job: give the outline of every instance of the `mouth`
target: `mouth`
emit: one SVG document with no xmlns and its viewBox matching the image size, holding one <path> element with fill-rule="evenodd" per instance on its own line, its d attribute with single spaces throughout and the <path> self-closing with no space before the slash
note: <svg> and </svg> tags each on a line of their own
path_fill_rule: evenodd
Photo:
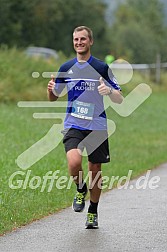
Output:
<svg viewBox="0 0 167 252">
<path fill-rule="evenodd" d="M 76 45 L 75 48 L 76 52 L 81 53 L 85 53 L 86 49 L 86 46 L 84 45 Z"/>
<path fill-rule="evenodd" d="M 84 46 L 76 46 L 76 48 L 80 50 L 81 48 L 81 50 L 86 46 L 82 45 Z"/>
</svg>

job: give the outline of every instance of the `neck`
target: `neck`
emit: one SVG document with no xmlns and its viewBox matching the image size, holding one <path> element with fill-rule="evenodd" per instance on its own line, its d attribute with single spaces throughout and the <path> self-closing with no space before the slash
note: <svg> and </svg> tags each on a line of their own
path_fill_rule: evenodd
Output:
<svg viewBox="0 0 167 252">
<path fill-rule="evenodd" d="M 91 55 L 90 52 L 86 54 L 78 54 L 77 52 L 77 58 L 78 62 L 87 61 L 88 61 Z"/>
</svg>

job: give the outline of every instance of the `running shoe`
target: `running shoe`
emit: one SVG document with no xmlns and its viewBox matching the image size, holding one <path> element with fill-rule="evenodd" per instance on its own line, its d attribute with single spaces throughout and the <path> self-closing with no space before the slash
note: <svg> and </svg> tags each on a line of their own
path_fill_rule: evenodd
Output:
<svg viewBox="0 0 167 252">
<path fill-rule="evenodd" d="M 73 210 L 76 212 L 82 212 L 84 210 L 85 206 L 85 199 L 87 192 L 88 191 L 81 193 L 77 191 L 75 196 L 74 199 L 72 206 Z"/>
<path fill-rule="evenodd" d="M 87 216 L 87 218 L 85 226 L 86 229 L 97 229 L 98 227 L 98 215 L 95 213 L 89 213 L 88 211 Z"/>
</svg>

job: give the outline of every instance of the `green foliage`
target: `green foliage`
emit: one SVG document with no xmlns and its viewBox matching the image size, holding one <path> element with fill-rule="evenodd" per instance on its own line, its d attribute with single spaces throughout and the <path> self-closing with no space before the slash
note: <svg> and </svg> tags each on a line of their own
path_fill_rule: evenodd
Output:
<svg viewBox="0 0 167 252">
<path fill-rule="evenodd" d="M 6 48 L 0 50 L 0 71 L 1 75 L 0 86 L 0 101 L 7 102 L 23 100 L 45 100 L 47 99 L 46 95 L 46 91 L 48 80 L 42 77 L 42 72 L 53 72 L 57 71 L 59 67 L 62 62 L 60 60 L 56 62 L 52 60 L 53 61 L 47 61 L 42 58 L 29 58 L 25 53 L 14 48 L 10 49 Z M 32 75 L 33 72 L 39 72 L 40 76 L 39 78 L 33 78 Z"/>
<path fill-rule="evenodd" d="M 119 57 L 123 56 L 132 63 L 152 63 L 156 61 L 156 54 L 159 53 L 162 55 L 162 60 L 165 61 L 167 60 L 167 51 L 165 46 L 167 35 L 166 28 L 163 21 L 163 7 L 158 0 L 127 0 L 124 4 L 120 5 L 116 13 L 116 19 L 114 24 L 111 29 L 111 34 L 115 34 L 111 39 L 112 50 L 115 51 L 116 56 Z"/>
<path fill-rule="evenodd" d="M 17 0 L 1 0 L 0 11 L 0 44 L 4 44 L 10 47 L 16 46 L 20 48 L 24 48 L 30 45 L 46 47 L 52 48 L 62 52 L 69 57 L 73 53 L 72 36 L 73 29 L 77 26 L 82 25 L 86 25 L 91 27 L 94 33 L 94 45 L 91 52 L 97 57 L 104 59 L 107 54 L 111 51 L 116 58 L 123 57 L 132 63 L 151 63 L 155 62 L 156 54 L 160 52 L 162 61 L 167 62 L 167 49 L 166 45 L 167 37 L 167 30 L 164 24 L 164 15 L 162 3 L 158 0 L 127 0 L 120 4 L 115 14 L 115 21 L 111 28 L 106 22 L 105 18 L 107 6 L 104 4 L 105 0 L 92 0 L 86 1 L 70 0 L 31 0 L 27 1 Z"/>
<path fill-rule="evenodd" d="M 148 28 L 146 27 L 142 29 L 141 30 L 141 26 L 137 23 L 131 23 L 127 25 L 127 26 L 123 24 L 120 25 L 118 30 L 113 39 L 113 50 L 119 59 L 121 57 L 130 62 L 140 63 L 142 62 L 146 63 L 155 62 L 156 58 L 157 49 L 156 44 L 152 42 L 154 38 L 152 33 L 150 33 Z M 145 30 L 145 34 L 147 34 L 148 35 L 143 35 L 143 30 Z"/>
<path fill-rule="evenodd" d="M 106 6 L 104 5 L 102 0 L 97 0 L 81 1 L 75 0 L 71 1 L 67 0 L 61 1 L 63 0 L 31 0 L 27 1 L 15 0 L 2 0 L 0 18 L 0 44 L 6 44 L 11 47 L 13 46 L 24 47 L 31 45 L 47 47 L 62 51 L 69 56 L 73 50 L 72 41 L 72 32 L 75 27 L 81 25 L 86 25 L 92 27 L 95 35 L 95 40 L 98 40 L 93 49 L 97 57 L 105 58 L 104 56 L 108 50 L 107 46 L 108 44 L 106 32 L 105 11 Z M 101 43 L 103 43 L 104 47 L 101 47 Z"/>
</svg>

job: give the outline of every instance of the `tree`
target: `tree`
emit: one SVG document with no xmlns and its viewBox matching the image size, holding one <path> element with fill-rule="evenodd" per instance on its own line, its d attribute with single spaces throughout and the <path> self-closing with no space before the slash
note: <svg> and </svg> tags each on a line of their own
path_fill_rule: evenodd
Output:
<svg viewBox="0 0 167 252">
<path fill-rule="evenodd" d="M 6 44 L 9 46 L 18 46 L 22 45 L 22 41 L 24 45 L 25 38 L 22 37 L 25 33 L 26 28 L 25 30 L 24 24 L 31 24 L 32 13 L 31 10 L 32 5 L 33 1 L 31 1 L 28 3 L 24 1 L 20 0 L 2 0 L 0 6 L 0 27 L 1 25 L 0 34 L 0 44 Z"/>
<path fill-rule="evenodd" d="M 157 53 L 162 53 L 164 60 L 167 56 L 164 45 L 165 45 L 166 31 L 163 20 L 163 7 L 161 3 L 157 0 L 127 0 L 126 3 L 120 5 L 116 13 L 116 19 L 114 24 L 110 32 L 115 35 L 111 39 L 112 48 L 116 50 L 117 57 L 124 55 L 123 56 L 132 63 L 150 63 L 155 62 Z"/>
<path fill-rule="evenodd" d="M 93 47 L 93 51 L 96 55 L 98 57 L 104 58 L 104 56 L 108 50 L 107 29 L 107 25 L 105 19 L 105 11 L 106 7 L 102 0 L 91 0 L 87 1 L 81 0 L 82 1 L 74 0 L 71 1 L 67 0 L 31 0 L 27 1 L 17 0 L 2 0 L 1 7 L 0 23 L 1 27 L 0 34 L 0 44 L 6 44 L 11 47 L 13 46 L 24 47 L 31 45 L 47 47 L 62 51 L 69 56 L 72 51 L 72 32 L 75 27 L 79 25 L 85 25 L 89 26 L 93 29 L 95 38 L 95 43 Z"/>
</svg>

